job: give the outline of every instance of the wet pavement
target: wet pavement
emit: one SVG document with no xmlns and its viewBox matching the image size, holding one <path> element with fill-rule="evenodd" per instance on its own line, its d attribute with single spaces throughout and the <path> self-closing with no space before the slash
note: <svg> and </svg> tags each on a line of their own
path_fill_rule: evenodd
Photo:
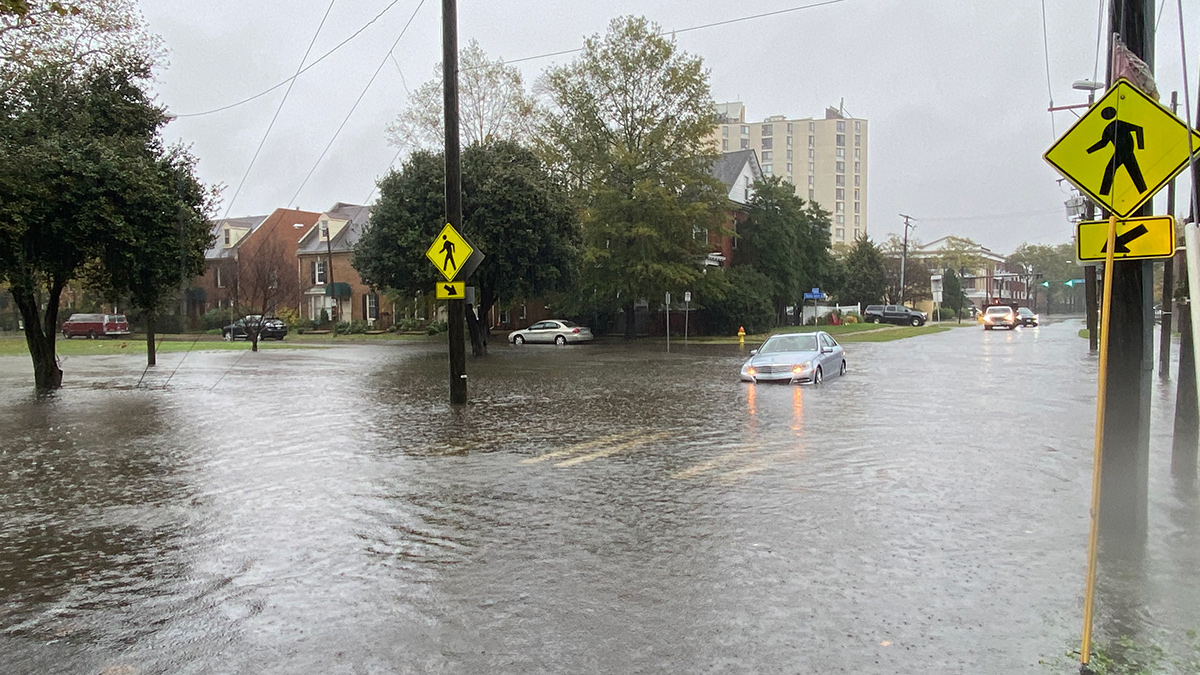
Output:
<svg viewBox="0 0 1200 675">
<path fill-rule="evenodd" d="M 660 344 L 496 347 L 491 358 L 468 361 L 471 404 L 462 414 L 448 408 L 445 344 L 360 345 L 322 349 L 161 354 L 159 367 L 142 378 L 142 354 L 63 358 L 66 388 L 47 401 L 34 400 L 28 358 L 0 357 L 0 671 L 7 673 L 833 673 L 1076 672 L 1061 653 L 1078 646 L 1091 464 L 1095 360 L 1070 320 L 1012 332 L 965 329 L 890 343 L 846 345 L 850 373 L 819 388 L 739 384 L 737 370 L 749 346 Z M 1176 650 L 1189 648 L 1183 632 L 1200 626 L 1200 545 L 1195 488 L 1169 475 L 1173 384 L 1155 387 L 1149 538 L 1137 563 L 1103 566 L 1097 625 L 1102 637 L 1120 632 Z"/>
</svg>

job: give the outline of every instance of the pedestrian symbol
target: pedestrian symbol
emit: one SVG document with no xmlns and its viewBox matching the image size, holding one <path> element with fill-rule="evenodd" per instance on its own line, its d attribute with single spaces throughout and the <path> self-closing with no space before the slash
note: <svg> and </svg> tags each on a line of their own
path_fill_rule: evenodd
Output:
<svg viewBox="0 0 1200 675">
<path fill-rule="evenodd" d="M 464 265 L 472 255 L 474 249 L 448 222 L 436 237 L 427 252 L 427 257 L 448 281 L 454 281 L 463 269 Z"/>
<path fill-rule="evenodd" d="M 1121 79 L 1044 154 L 1046 161 L 1097 203 L 1123 219 L 1133 213 L 1187 166 L 1191 151 L 1200 151 L 1200 136 L 1176 116 L 1125 79 Z"/>
</svg>

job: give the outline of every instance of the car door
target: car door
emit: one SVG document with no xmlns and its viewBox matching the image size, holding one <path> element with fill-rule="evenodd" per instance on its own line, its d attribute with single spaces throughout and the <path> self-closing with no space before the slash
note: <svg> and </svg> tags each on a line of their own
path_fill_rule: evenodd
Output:
<svg viewBox="0 0 1200 675">
<path fill-rule="evenodd" d="M 825 366 L 824 367 L 826 373 L 836 373 L 840 372 L 841 363 L 843 359 L 843 348 L 829 334 L 821 334 L 821 340 Z"/>
<path fill-rule="evenodd" d="M 536 323 L 530 327 L 527 337 L 527 341 L 533 343 L 545 343 L 551 341 L 550 333 L 551 323 L 544 321 Z"/>
</svg>

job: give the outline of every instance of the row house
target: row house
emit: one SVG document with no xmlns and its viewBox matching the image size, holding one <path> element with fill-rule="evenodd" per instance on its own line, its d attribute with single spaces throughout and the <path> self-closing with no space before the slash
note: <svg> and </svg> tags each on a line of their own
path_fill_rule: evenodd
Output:
<svg viewBox="0 0 1200 675">
<path fill-rule="evenodd" d="M 301 318 L 319 322 L 323 309 L 327 316 L 336 321 L 364 321 L 373 328 L 386 328 L 392 326 L 393 316 L 390 305 L 381 309 L 381 296 L 364 283 L 352 264 L 353 250 L 369 222 L 370 210 L 369 206 L 339 203 L 320 215 L 315 224 L 299 238 L 297 253 L 299 273 L 302 279 Z"/>
</svg>

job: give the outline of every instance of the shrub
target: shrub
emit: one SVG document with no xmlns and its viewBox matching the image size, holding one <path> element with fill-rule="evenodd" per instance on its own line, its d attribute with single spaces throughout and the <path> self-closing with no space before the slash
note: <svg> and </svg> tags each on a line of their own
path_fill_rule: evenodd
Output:
<svg viewBox="0 0 1200 675">
<path fill-rule="evenodd" d="M 431 322 L 425 329 L 427 335 L 436 335 L 440 333 L 445 332 L 448 328 L 447 322 Z"/>
<path fill-rule="evenodd" d="M 956 317 L 954 310 L 947 308 L 940 308 L 935 313 L 936 319 L 940 321 L 950 320 L 954 320 Z"/>
<path fill-rule="evenodd" d="M 726 274 L 729 285 L 728 292 L 725 297 L 708 303 L 713 322 L 713 328 L 718 334 L 729 335 L 735 334 L 740 326 L 744 327 L 747 333 L 764 333 L 773 326 L 775 313 L 769 294 L 764 290 L 771 287 L 770 279 L 748 266 L 732 267 Z"/>
<path fill-rule="evenodd" d="M 420 321 L 414 318 L 406 318 L 401 320 L 398 326 L 400 331 L 409 332 L 420 330 L 422 326 Z"/>
<path fill-rule="evenodd" d="M 855 324 L 860 322 L 860 317 L 855 313 L 848 313 L 843 316 L 843 322 L 849 324 Z"/>
<path fill-rule="evenodd" d="M 336 332 L 343 335 L 350 334 L 361 334 L 366 332 L 368 325 L 366 321 L 362 320 L 353 320 L 349 322 L 339 322 L 336 328 Z"/>
<path fill-rule="evenodd" d="M 295 310 L 290 308 L 284 308 L 276 311 L 276 317 L 283 321 L 287 325 L 289 329 L 295 329 L 299 326 L 301 321 L 299 313 Z"/>
<path fill-rule="evenodd" d="M 201 327 L 206 330 L 218 329 L 222 328 L 230 323 L 232 318 L 229 308 L 214 308 L 207 311 L 203 316 L 201 320 Z"/>
</svg>

